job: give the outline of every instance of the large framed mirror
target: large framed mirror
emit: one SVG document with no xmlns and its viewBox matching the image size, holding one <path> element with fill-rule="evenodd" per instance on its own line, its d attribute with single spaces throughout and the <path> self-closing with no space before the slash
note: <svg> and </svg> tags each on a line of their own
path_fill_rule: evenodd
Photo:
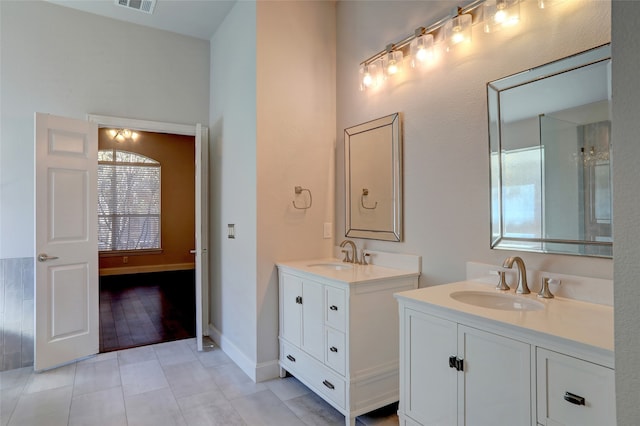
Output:
<svg viewBox="0 0 640 426">
<path fill-rule="evenodd" d="M 345 129 L 345 170 L 346 222 L 345 236 L 349 237 L 395 241 L 402 241 L 402 132 L 399 112 L 387 116 Z"/>
<path fill-rule="evenodd" d="M 611 56 L 610 45 L 604 45 L 551 63 L 487 83 L 490 154 L 491 204 L 491 248 L 604 257 L 612 257 L 612 244 L 611 115 Z"/>
</svg>

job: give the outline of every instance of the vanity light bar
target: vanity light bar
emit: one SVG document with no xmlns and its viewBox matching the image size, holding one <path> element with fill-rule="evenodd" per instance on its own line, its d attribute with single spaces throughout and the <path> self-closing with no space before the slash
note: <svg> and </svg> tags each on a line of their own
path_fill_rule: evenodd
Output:
<svg viewBox="0 0 640 426">
<path fill-rule="evenodd" d="M 360 63 L 360 65 L 366 66 L 384 57 L 387 53 L 390 45 L 393 50 L 405 51 L 413 40 L 422 35 L 437 33 L 451 19 L 463 14 L 471 14 L 474 23 L 481 18 L 481 14 L 477 9 L 487 0 L 475 0 L 466 6 L 454 9 L 453 13 L 433 23 L 426 27 L 420 27 L 415 30 L 414 33 L 395 43 L 390 44 L 384 49 L 370 57 Z"/>
<path fill-rule="evenodd" d="M 428 63 L 424 58 L 433 57 L 433 43 L 437 36 L 439 41 L 446 43 L 445 50 L 449 51 L 456 45 L 471 41 L 471 26 L 477 23 L 484 22 L 484 32 L 491 32 L 518 23 L 520 19 L 519 10 L 519 3 L 525 0 L 474 0 L 465 6 L 455 8 L 451 14 L 425 27 L 419 27 L 410 35 L 394 43 L 390 43 L 382 50 L 359 63 L 360 81 L 360 89 L 365 90 L 378 86 L 386 79 L 400 70 L 402 58 L 422 50 L 421 58 L 412 57 L 412 67 L 416 68 L 419 62 Z M 550 2 L 558 3 L 565 0 L 538 0 L 538 4 L 541 9 Z"/>
</svg>

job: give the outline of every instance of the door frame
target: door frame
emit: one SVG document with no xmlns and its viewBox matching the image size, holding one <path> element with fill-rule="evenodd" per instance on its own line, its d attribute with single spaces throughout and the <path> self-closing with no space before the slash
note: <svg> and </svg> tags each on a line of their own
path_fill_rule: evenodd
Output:
<svg viewBox="0 0 640 426">
<path fill-rule="evenodd" d="M 190 125 L 127 118 L 94 114 L 87 114 L 88 121 L 97 124 L 99 128 L 108 127 L 125 128 L 133 130 L 192 136 L 195 136 L 195 151 L 196 173 L 195 177 L 196 203 L 196 301 L 196 339 L 198 352 L 203 350 L 202 338 L 209 335 L 208 330 L 209 307 L 208 296 L 208 205 L 208 128 L 200 124 Z M 200 209 L 198 209 L 198 198 L 200 202 Z"/>
</svg>

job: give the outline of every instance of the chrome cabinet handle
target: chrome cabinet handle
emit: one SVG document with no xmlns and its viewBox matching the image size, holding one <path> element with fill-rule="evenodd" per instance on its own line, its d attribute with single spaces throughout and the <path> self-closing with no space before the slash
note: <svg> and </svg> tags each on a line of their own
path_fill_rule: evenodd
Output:
<svg viewBox="0 0 640 426">
<path fill-rule="evenodd" d="M 43 253 L 42 253 L 38 255 L 37 258 L 39 262 L 45 262 L 49 260 L 54 260 L 60 258 L 56 256 L 48 256 L 47 254 Z"/>
<path fill-rule="evenodd" d="M 296 362 L 296 359 L 291 355 L 287 355 L 286 358 L 292 362 Z"/>
</svg>

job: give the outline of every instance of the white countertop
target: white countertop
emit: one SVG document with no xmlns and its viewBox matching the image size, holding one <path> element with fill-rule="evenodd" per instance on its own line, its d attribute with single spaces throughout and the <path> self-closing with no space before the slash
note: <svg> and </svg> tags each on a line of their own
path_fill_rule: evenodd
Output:
<svg viewBox="0 0 640 426">
<path fill-rule="evenodd" d="M 342 262 L 341 260 L 329 258 L 317 259 L 298 261 L 277 262 L 276 265 L 280 268 L 288 269 L 306 273 L 329 279 L 351 284 L 370 282 L 392 278 L 411 277 L 415 277 L 419 276 L 419 272 L 391 268 L 375 265 L 360 265 Z M 350 268 L 336 270 L 310 265 L 317 265 L 319 264 L 335 264 L 339 265 L 350 266 Z"/>
<path fill-rule="evenodd" d="M 509 325 L 581 343 L 613 352 L 614 348 L 614 323 L 613 308 L 609 306 L 583 302 L 565 298 L 556 297 L 552 299 L 539 299 L 535 293 L 517 296 L 535 300 L 545 305 L 545 309 L 534 311 L 511 311 L 480 307 L 458 301 L 450 297 L 451 293 L 459 291 L 475 291 L 495 293 L 502 293 L 492 285 L 471 281 L 463 281 L 455 283 L 412 290 L 394 294 L 397 299 L 420 303 L 448 309 L 472 316 L 500 322 Z M 516 295 L 512 289 L 509 294 Z"/>
</svg>

